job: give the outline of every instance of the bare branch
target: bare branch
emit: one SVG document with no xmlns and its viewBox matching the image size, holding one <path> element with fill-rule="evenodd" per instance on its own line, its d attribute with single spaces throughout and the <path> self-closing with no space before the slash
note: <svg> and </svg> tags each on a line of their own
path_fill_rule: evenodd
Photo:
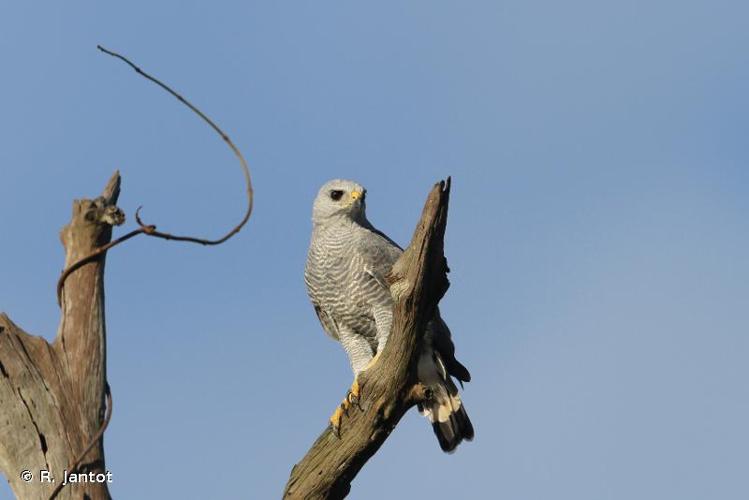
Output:
<svg viewBox="0 0 749 500">
<path fill-rule="evenodd" d="M 226 133 L 206 115 L 181 95 L 156 78 L 145 72 L 124 56 L 97 45 L 98 49 L 104 53 L 123 61 L 143 77 L 153 82 L 172 95 L 189 108 L 214 129 L 219 136 L 226 142 L 240 162 L 245 178 L 247 199 L 248 203 L 246 211 L 241 221 L 225 235 L 219 239 L 212 240 L 188 236 L 179 236 L 153 230 L 144 232 L 149 235 L 170 240 L 185 241 L 208 245 L 216 245 L 222 243 L 241 230 L 250 217 L 253 205 L 253 189 L 248 165 L 241 152 L 234 144 Z M 147 226 L 138 220 L 139 226 Z"/>
<path fill-rule="evenodd" d="M 395 302 L 393 324 L 388 340 L 377 362 L 370 368 L 360 374 L 359 381 L 362 393 L 360 397 L 361 411 L 352 407 L 342 420 L 340 438 L 329 427 L 322 433 L 302 460 L 293 468 L 284 492 L 285 499 L 343 499 L 350 490 L 352 480 L 368 460 L 375 454 L 407 410 L 425 398 L 423 389 L 416 381 L 416 363 L 426 325 L 435 312 L 435 308 L 449 286 L 446 275 L 447 267 L 443 252 L 443 241 L 447 218 L 450 183 L 449 177 L 447 181 L 436 184 L 430 193 L 410 245 L 395 264 L 388 279 Z"/>
<path fill-rule="evenodd" d="M 63 286 L 65 281 L 70 274 L 84 265 L 93 261 L 113 247 L 141 233 L 147 232 L 148 227 L 141 227 L 138 229 L 134 230 L 119 238 L 109 243 L 98 248 L 89 255 L 76 262 L 72 265 L 65 269 L 58 280 L 57 287 L 57 293 L 58 305 L 61 305 L 61 301 Z"/>
<path fill-rule="evenodd" d="M 65 269 L 58 280 L 57 289 L 58 305 L 61 305 L 63 286 L 69 275 L 84 265 L 93 261 L 103 255 L 110 249 L 140 234 L 169 240 L 189 242 L 205 245 L 217 245 L 226 241 L 241 230 L 249 219 L 252 213 L 254 197 L 249 167 L 241 152 L 223 130 L 203 112 L 178 93 L 156 78 L 145 72 L 124 56 L 97 45 L 98 49 L 102 52 L 123 61 L 145 78 L 153 82 L 176 98 L 194 112 L 214 130 L 226 143 L 238 159 L 244 175 L 246 187 L 247 207 L 242 219 L 222 237 L 212 240 L 192 236 L 176 235 L 167 232 L 157 231 L 156 225 L 144 224 L 139 215 L 141 207 L 137 209 L 135 216 L 136 221 L 140 227 L 113 241 L 98 248 L 89 255 L 82 258 Z M 110 189 L 119 193 L 119 179 L 116 185 L 109 186 L 104 190 Z M 124 223 L 124 214 L 121 220 L 117 225 Z"/>
<path fill-rule="evenodd" d="M 71 220 L 60 233 L 65 252 L 65 269 L 57 283 L 57 296 L 62 312 L 57 336 L 52 343 L 22 331 L 5 314 L 0 314 L 0 453 L 0 469 L 19 498 L 48 498 L 106 500 L 110 498 L 107 484 L 98 482 L 63 483 L 63 474 L 104 472 L 105 468 L 103 437 L 112 416 L 112 394 L 106 379 L 106 329 L 104 309 L 104 269 L 107 250 L 140 234 L 207 245 L 219 245 L 240 231 L 252 215 L 253 193 L 249 169 L 242 154 L 225 133 L 202 112 L 166 85 L 140 70 L 124 57 L 99 47 L 104 52 L 123 61 L 179 99 L 217 132 L 238 158 L 246 181 L 247 208 L 240 222 L 219 239 L 213 240 L 156 231 L 156 226 L 143 224 L 136 210 L 138 228 L 112 241 L 112 228 L 125 222 L 125 214 L 116 206 L 121 182 L 119 172 L 115 172 L 98 198 L 74 200 Z M 17 473 L 47 470 L 55 480 L 48 481 Z"/>
</svg>

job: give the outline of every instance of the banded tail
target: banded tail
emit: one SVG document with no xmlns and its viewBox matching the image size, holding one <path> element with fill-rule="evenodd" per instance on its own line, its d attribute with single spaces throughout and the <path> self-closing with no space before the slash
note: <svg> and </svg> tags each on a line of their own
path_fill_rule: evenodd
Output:
<svg viewBox="0 0 749 500">
<path fill-rule="evenodd" d="M 418 405 L 419 412 L 431 422 L 435 434 L 443 451 L 450 453 L 464 440 L 471 441 L 474 436 L 474 430 L 471 422 L 462 403 L 458 390 L 451 377 L 455 372 L 447 369 L 441 355 L 430 346 L 426 345 L 420 357 L 418 365 L 418 379 L 428 389 L 429 399 L 425 402 Z M 453 358 L 453 362 L 458 364 L 467 374 L 467 370 Z M 470 380 L 470 374 L 465 378 L 458 376 L 460 380 Z"/>
</svg>

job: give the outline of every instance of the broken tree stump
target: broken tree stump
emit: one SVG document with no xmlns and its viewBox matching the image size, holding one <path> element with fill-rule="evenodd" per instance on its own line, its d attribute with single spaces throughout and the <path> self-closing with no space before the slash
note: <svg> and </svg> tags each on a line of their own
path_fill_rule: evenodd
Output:
<svg viewBox="0 0 749 500">
<path fill-rule="evenodd" d="M 105 473 L 103 440 L 99 439 L 83 457 L 76 471 L 70 470 L 80 455 L 92 442 L 104 424 L 108 390 L 106 375 L 106 336 L 104 298 L 104 272 L 106 252 L 69 274 L 64 283 L 61 299 L 61 316 L 57 335 L 51 344 L 41 337 L 30 335 L 13 323 L 5 313 L 0 314 L 0 468 L 6 476 L 13 491 L 19 499 L 47 499 L 63 480 L 64 472 Z M 65 268 L 84 258 L 111 240 L 112 226 L 122 224 L 125 217 L 116 205 L 120 189 L 120 174 L 115 172 L 99 198 L 74 200 L 71 221 L 61 232 L 61 239 L 66 253 Z M 55 498 L 101 500 L 110 498 L 106 482 L 68 483 Z M 23 471 L 29 471 L 31 479 L 25 481 Z M 48 471 L 50 480 L 46 482 L 42 471 Z"/>
</svg>

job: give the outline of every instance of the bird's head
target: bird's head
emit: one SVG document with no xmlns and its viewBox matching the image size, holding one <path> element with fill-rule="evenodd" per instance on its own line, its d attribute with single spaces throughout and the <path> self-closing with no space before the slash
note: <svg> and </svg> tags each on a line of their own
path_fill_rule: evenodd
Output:
<svg viewBox="0 0 749 500">
<path fill-rule="evenodd" d="M 328 221 L 343 217 L 354 221 L 365 220 L 365 202 L 366 188 L 353 181 L 336 179 L 328 182 L 321 187 L 314 201 L 312 219 L 315 224 L 322 224 Z"/>
</svg>

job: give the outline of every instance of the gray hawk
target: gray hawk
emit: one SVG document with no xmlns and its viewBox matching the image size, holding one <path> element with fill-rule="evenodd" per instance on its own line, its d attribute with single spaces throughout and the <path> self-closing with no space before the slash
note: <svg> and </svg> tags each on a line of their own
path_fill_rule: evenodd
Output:
<svg viewBox="0 0 749 500">
<path fill-rule="evenodd" d="M 382 350 L 389 336 L 393 315 L 393 300 L 385 278 L 403 250 L 387 236 L 373 227 L 366 217 L 365 206 L 366 190 L 359 184 L 346 180 L 332 180 L 321 187 L 313 204 L 313 230 L 305 270 L 305 280 L 307 291 L 323 329 L 330 336 L 341 343 L 348 356 L 355 378 L 349 395 L 344 403 L 358 397 L 357 375 L 367 368 Z M 418 380 L 427 388 L 428 400 L 419 405 L 420 412 L 429 419 L 442 449 L 450 453 L 463 440 L 472 440 L 474 432 L 452 377 L 462 382 L 470 381 L 470 373 L 455 357 L 450 331 L 437 310 L 427 327 L 417 369 Z M 338 409 L 330 420 L 337 431 L 341 415 Z"/>
</svg>

